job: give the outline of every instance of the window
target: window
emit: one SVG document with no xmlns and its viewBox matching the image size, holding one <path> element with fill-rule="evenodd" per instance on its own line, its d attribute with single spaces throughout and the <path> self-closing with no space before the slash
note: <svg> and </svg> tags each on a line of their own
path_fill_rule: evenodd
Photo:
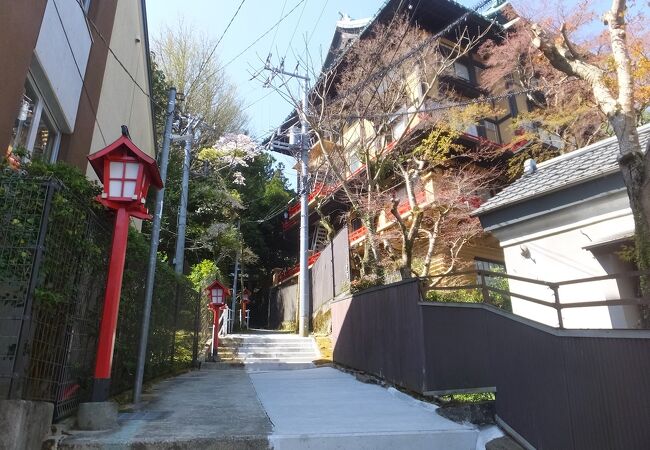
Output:
<svg viewBox="0 0 650 450">
<path fill-rule="evenodd" d="M 40 93 L 29 77 L 25 85 L 22 103 L 14 126 L 10 143 L 11 151 L 17 154 L 19 149 L 25 150 L 29 159 L 41 159 L 48 162 L 54 162 L 57 156 L 60 139 L 60 133 Z"/>
<path fill-rule="evenodd" d="M 457 77 L 463 79 L 467 81 L 470 81 L 470 76 L 469 67 L 466 65 L 455 60 L 454 65 L 454 72 Z"/>
<path fill-rule="evenodd" d="M 477 258 L 474 260 L 476 270 L 482 270 L 498 272 L 505 272 L 505 264 L 500 262 L 483 259 Z"/>
<path fill-rule="evenodd" d="M 349 152 L 348 163 L 350 173 L 353 173 L 357 171 L 362 165 L 358 155 L 356 151 Z"/>
<path fill-rule="evenodd" d="M 84 12 L 88 13 L 90 7 L 91 1 L 92 0 L 78 0 L 84 11 Z"/>
<path fill-rule="evenodd" d="M 482 120 L 482 127 L 484 131 L 484 137 L 493 142 L 500 142 L 499 135 L 497 126 L 495 123 L 488 120 Z"/>
<path fill-rule="evenodd" d="M 400 139 L 405 132 L 407 128 L 408 118 L 406 115 L 397 116 L 397 119 L 393 122 L 392 127 L 392 140 L 396 140 Z"/>
<path fill-rule="evenodd" d="M 508 103 L 510 114 L 513 118 L 518 116 L 518 109 L 516 97 L 513 95 L 509 95 L 508 98 Z"/>
<path fill-rule="evenodd" d="M 476 270 L 481 270 L 493 272 L 506 273 L 506 267 L 504 263 L 477 258 L 475 258 L 474 263 Z M 497 278 L 486 276 L 486 283 L 491 286 L 501 278 Z M 478 282 L 481 282 L 479 274 L 478 278 Z"/>
<path fill-rule="evenodd" d="M 479 136 L 477 125 L 473 124 L 471 124 L 466 128 L 465 132 L 470 135 L 475 137 Z"/>
</svg>

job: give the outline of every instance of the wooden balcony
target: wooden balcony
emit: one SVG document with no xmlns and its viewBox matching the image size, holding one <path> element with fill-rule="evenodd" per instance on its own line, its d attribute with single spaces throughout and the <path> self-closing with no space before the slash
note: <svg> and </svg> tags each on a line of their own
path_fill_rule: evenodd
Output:
<svg viewBox="0 0 650 450">
<path fill-rule="evenodd" d="M 277 274 L 274 278 L 273 284 L 276 285 L 281 283 L 293 277 L 298 275 L 300 271 L 300 263 L 290 268 L 288 268 Z M 320 252 L 316 252 L 309 257 L 308 262 L 308 266 L 310 269 L 318 259 L 321 253 Z"/>
<path fill-rule="evenodd" d="M 348 233 L 349 245 L 351 246 L 355 245 L 361 242 L 365 237 L 367 233 L 367 228 L 364 226 L 361 227 Z"/>
</svg>

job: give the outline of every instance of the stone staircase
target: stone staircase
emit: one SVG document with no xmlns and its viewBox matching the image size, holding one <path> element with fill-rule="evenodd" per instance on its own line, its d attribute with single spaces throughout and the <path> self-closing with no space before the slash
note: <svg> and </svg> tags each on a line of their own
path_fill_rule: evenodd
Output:
<svg viewBox="0 0 650 450">
<path fill-rule="evenodd" d="M 220 365 L 245 365 L 247 369 L 254 370 L 289 369 L 301 369 L 314 367 L 313 361 L 320 358 L 320 353 L 312 337 L 303 338 L 293 334 L 274 332 L 267 332 L 251 330 L 249 333 L 233 334 L 220 338 L 218 352 Z"/>
</svg>

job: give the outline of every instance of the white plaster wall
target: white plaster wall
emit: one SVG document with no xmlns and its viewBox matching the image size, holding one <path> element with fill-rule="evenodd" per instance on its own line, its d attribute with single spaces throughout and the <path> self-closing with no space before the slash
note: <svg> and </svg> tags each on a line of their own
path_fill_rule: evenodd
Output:
<svg viewBox="0 0 650 450">
<path fill-rule="evenodd" d="M 570 219 L 577 215 L 574 208 L 559 214 L 568 220 L 562 221 L 557 212 L 554 219 L 547 222 L 558 224 L 564 222 L 572 225 L 558 226 L 534 234 L 518 233 L 517 226 L 509 227 L 508 231 L 496 232 L 503 248 L 508 273 L 538 280 L 551 281 L 560 281 L 606 275 L 608 271 L 594 253 L 583 248 L 597 242 L 602 242 L 626 232 L 633 232 L 634 226 L 630 210 L 626 209 L 592 217 L 573 223 Z M 564 309 L 562 313 L 565 328 L 633 328 L 637 326 L 638 314 L 636 307 L 613 306 Z M 562 286 L 559 291 L 562 303 L 622 298 L 616 280 L 603 281 Z M 559 325 L 555 309 L 520 299 L 512 298 L 513 313 L 553 326 Z M 553 292 L 547 287 L 530 283 L 510 280 L 511 291 L 543 300 L 554 302 Z M 523 255 L 525 248 L 530 253 L 529 257 Z M 545 217 L 535 219 L 545 224 Z M 576 208 L 584 208 L 588 211 L 588 206 L 583 205 Z"/>
<path fill-rule="evenodd" d="M 74 131 L 76 116 L 83 85 L 83 77 L 85 73 L 92 42 L 85 16 L 77 0 L 49 0 L 46 6 L 43 20 L 34 52 L 34 56 L 51 91 L 55 104 L 51 105 L 59 125 L 63 131 L 69 133 Z"/>
<path fill-rule="evenodd" d="M 127 125 L 133 142 L 145 153 L 154 156 L 153 128 L 150 101 L 109 52 L 107 60 L 97 113 L 90 154 L 97 152 L 121 136 L 121 125 Z M 147 94 L 149 87 L 146 59 L 146 53 L 142 22 L 143 18 L 140 1 L 128 0 L 118 0 L 115 19 L 109 46 Z M 92 169 L 88 164 L 87 175 L 91 178 L 96 178 Z M 98 123 L 104 136 L 99 131 Z"/>
</svg>

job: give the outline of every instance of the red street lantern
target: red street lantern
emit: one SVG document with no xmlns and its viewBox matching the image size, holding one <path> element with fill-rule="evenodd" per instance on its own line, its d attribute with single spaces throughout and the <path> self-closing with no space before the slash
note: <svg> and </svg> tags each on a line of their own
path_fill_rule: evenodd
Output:
<svg viewBox="0 0 650 450">
<path fill-rule="evenodd" d="M 103 193 L 96 199 L 106 207 L 116 210 L 116 216 L 111 248 L 104 303 L 100 328 L 95 368 L 92 401 L 97 402 L 106 401 L 109 396 L 111 369 L 126 250 L 130 216 L 145 220 L 152 219 L 144 205 L 150 184 L 160 190 L 163 186 L 155 159 L 144 153 L 126 136 L 122 136 L 107 147 L 89 156 L 88 160 L 103 184 Z"/>
<path fill-rule="evenodd" d="M 226 297 L 230 295 L 229 289 L 222 285 L 219 281 L 216 280 L 208 286 L 205 291 L 211 302 L 207 305 L 213 312 L 212 346 L 211 347 L 211 356 L 213 359 L 218 349 L 218 339 L 220 315 L 221 311 L 227 307 L 226 302 Z"/>
<path fill-rule="evenodd" d="M 248 320 L 247 314 L 248 308 L 248 304 L 251 303 L 250 296 L 251 293 L 247 288 L 242 291 L 241 302 L 241 320 L 242 326 L 245 322 L 247 329 L 248 327 Z"/>
</svg>

